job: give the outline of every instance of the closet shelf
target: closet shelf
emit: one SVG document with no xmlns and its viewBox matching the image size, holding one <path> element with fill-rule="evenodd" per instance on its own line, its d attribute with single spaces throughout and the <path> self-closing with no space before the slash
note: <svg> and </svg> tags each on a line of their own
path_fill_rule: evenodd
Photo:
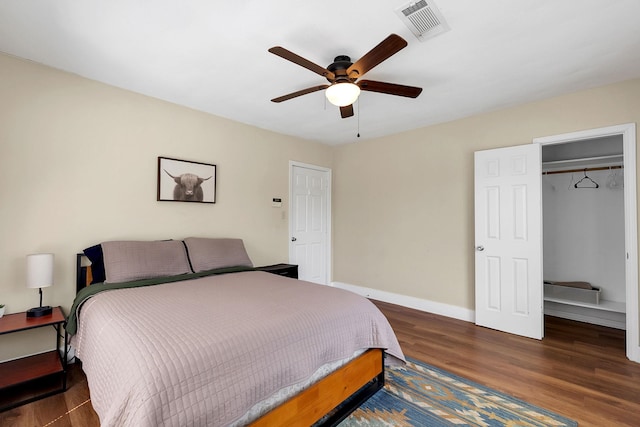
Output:
<svg viewBox="0 0 640 427">
<path fill-rule="evenodd" d="M 544 297 L 544 301 L 546 301 L 570 305 L 575 306 L 588 308 L 600 310 L 621 313 L 626 313 L 626 304 L 623 302 L 619 302 L 604 300 L 600 300 L 600 304 L 595 304 L 583 302 L 569 300 L 558 298 Z"/>
</svg>

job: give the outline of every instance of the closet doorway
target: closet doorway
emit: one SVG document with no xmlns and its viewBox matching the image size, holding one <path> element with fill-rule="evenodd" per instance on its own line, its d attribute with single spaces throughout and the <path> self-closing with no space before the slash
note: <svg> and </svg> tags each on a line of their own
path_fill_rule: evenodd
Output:
<svg viewBox="0 0 640 427">
<path fill-rule="evenodd" d="M 534 139 L 542 148 L 543 253 L 544 291 L 544 312 L 551 315 L 626 330 L 628 358 L 640 363 L 638 310 L 637 235 L 635 125 L 631 124 Z"/>
</svg>

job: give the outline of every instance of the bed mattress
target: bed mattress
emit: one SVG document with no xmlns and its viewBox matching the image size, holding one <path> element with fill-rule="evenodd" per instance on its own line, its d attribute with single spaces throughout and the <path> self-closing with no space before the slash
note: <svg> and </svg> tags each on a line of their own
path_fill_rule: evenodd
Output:
<svg viewBox="0 0 640 427">
<path fill-rule="evenodd" d="M 351 292 L 257 271 L 249 271 L 144 287 L 113 290 L 96 294 L 80 306 L 77 333 L 73 338 L 76 354 L 82 362 L 90 387 L 92 402 L 103 426 L 141 426 L 228 425 L 246 422 L 249 409 L 277 394 L 284 388 L 303 383 L 322 366 L 351 358 L 357 351 L 368 348 L 382 348 L 395 359 L 404 359 L 394 333 L 385 317 L 370 301 Z"/>
</svg>

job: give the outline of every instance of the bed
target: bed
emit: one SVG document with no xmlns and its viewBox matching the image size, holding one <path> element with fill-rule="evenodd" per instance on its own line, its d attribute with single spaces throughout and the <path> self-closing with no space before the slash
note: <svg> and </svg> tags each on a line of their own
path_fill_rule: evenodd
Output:
<svg viewBox="0 0 640 427">
<path fill-rule="evenodd" d="M 259 271 L 254 268 L 240 239 L 187 238 L 182 240 L 144 242 L 136 241 L 103 242 L 84 251 L 91 261 L 91 268 L 83 268 L 78 257 L 79 290 L 66 325 L 76 354 L 87 377 L 93 406 L 103 426 L 266 425 L 335 425 L 384 384 L 384 363 L 403 363 L 404 357 L 394 333 L 385 317 L 370 301 L 351 292 Z"/>
</svg>

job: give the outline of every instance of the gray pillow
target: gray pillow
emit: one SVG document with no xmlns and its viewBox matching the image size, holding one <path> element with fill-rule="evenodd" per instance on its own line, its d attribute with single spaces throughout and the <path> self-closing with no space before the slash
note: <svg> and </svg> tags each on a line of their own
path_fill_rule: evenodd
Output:
<svg viewBox="0 0 640 427">
<path fill-rule="evenodd" d="M 201 238 L 189 237 L 184 240 L 193 271 L 198 272 L 236 266 L 243 266 L 254 267 L 245 249 L 242 239 L 228 238 Z"/>
<path fill-rule="evenodd" d="M 182 241 L 168 240 L 164 241 L 113 241 L 101 243 L 104 256 L 106 283 L 118 283 L 156 277 L 172 276 L 191 272 L 187 255 Z"/>
</svg>

